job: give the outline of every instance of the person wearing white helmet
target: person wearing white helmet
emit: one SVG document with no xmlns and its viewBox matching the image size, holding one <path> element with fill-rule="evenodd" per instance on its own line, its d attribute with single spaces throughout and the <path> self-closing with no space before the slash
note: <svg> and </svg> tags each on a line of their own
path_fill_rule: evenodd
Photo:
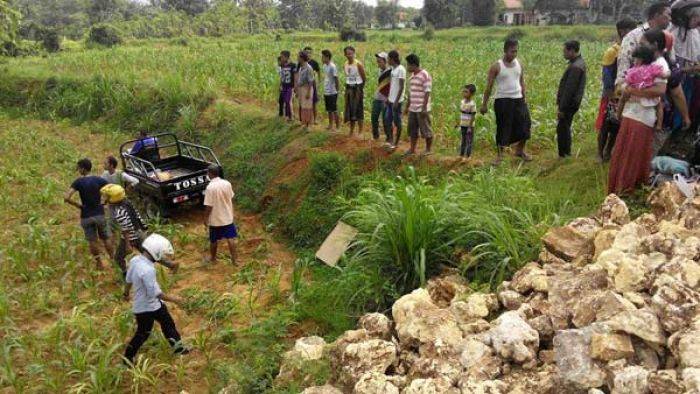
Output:
<svg viewBox="0 0 700 394">
<path fill-rule="evenodd" d="M 135 316 L 137 325 L 136 333 L 126 347 L 124 358 L 132 366 L 137 352 L 150 335 L 155 321 L 159 322 L 163 334 L 177 354 L 185 354 L 189 352 L 181 343 L 181 337 L 177 330 L 173 319 L 163 301 L 173 302 L 181 305 L 183 301 L 179 297 L 165 294 L 161 289 L 157 281 L 157 274 L 154 263 L 159 261 L 163 261 L 174 254 L 172 243 L 162 236 L 157 234 L 152 234 L 144 240 L 141 246 L 142 252 L 131 259 L 127 273 L 124 297 L 128 299 L 132 286 L 134 288 L 133 305 L 132 310 Z"/>
</svg>

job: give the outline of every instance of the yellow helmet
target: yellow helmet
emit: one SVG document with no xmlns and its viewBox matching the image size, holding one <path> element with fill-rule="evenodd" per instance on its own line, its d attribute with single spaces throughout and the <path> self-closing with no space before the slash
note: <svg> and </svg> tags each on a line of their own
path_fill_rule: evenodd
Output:
<svg viewBox="0 0 700 394">
<path fill-rule="evenodd" d="M 126 198 L 126 194 L 125 190 L 122 186 L 115 184 L 108 184 L 101 188 L 100 191 L 101 195 L 104 197 L 107 203 L 114 204 L 120 203 L 122 201 Z"/>
</svg>

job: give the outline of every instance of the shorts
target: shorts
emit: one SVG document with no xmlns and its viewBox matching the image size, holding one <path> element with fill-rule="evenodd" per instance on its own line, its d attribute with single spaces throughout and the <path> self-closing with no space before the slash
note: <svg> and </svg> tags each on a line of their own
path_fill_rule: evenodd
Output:
<svg viewBox="0 0 700 394">
<path fill-rule="evenodd" d="M 337 104 L 338 94 L 333 94 L 335 95 L 324 95 L 324 100 L 326 111 L 326 112 L 331 113 L 335 113 L 338 111 Z"/>
<path fill-rule="evenodd" d="M 419 134 L 423 138 L 427 139 L 432 137 L 432 132 L 430 114 L 429 112 L 425 113 L 421 112 L 414 112 L 410 111 L 408 119 L 408 129 L 409 135 L 413 138 L 418 138 Z"/>
<path fill-rule="evenodd" d="M 109 239 L 111 235 L 111 231 L 108 225 L 104 215 L 92 216 L 94 217 L 83 218 L 80 220 L 80 224 L 84 232 L 85 237 L 88 242 L 93 242 L 99 240 L 97 239 L 105 240 Z"/>
<path fill-rule="evenodd" d="M 232 223 L 232 224 L 224 226 L 209 226 L 209 239 L 211 243 L 215 243 L 223 239 L 233 239 L 238 237 L 236 225 Z"/>
</svg>

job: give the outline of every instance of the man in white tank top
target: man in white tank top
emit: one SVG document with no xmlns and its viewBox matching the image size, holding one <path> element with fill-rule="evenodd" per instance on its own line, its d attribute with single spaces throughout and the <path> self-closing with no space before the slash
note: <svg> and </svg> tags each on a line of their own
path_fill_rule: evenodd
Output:
<svg viewBox="0 0 700 394">
<path fill-rule="evenodd" d="M 488 104 L 495 81 L 496 91 L 494 105 L 497 127 L 496 138 L 498 154 L 495 164 L 499 164 L 502 160 L 504 147 L 516 144 L 515 155 L 526 161 L 531 161 L 530 157 L 524 150 L 526 142 L 530 137 L 530 117 L 525 100 L 525 87 L 522 67 L 517 59 L 518 47 L 518 41 L 513 39 L 507 39 L 504 45 L 504 53 L 503 58 L 494 63 L 489 69 L 487 85 L 484 94 L 480 112 L 485 115 L 488 111 Z"/>
</svg>

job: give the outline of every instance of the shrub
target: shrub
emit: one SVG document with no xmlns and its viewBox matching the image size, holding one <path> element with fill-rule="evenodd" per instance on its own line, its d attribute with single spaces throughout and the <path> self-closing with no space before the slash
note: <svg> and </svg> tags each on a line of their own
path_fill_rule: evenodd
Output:
<svg viewBox="0 0 700 394">
<path fill-rule="evenodd" d="M 517 28 L 515 28 L 510 30 L 506 38 L 518 40 L 526 36 L 526 32 L 521 29 Z"/>
<path fill-rule="evenodd" d="M 340 41 L 357 41 L 362 42 L 366 41 L 366 32 L 350 27 L 343 27 L 340 31 Z"/>
<path fill-rule="evenodd" d="M 425 27 L 425 29 L 423 33 L 423 39 L 428 41 L 433 39 L 435 35 L 435 31 L 434 27 L 431 23 L 427 23 Z"/>
<path fill-rule="evenodd" d="M 57 52 L 61 49 L 60 44 L 60 38 L 56 31 L 52 30 L 47 30 L 42 33 L 42 43 L 43 47 L 47 52 L 52 53 Z"/>
<path fill-rule="evenodd" d="M 89 32 L 88 38 L 87 40 L 89 44 L 95 44 L 103 46 L 110 47 L 120 44 L 122 41 L 120 34 L 117 29 L 109 25 L 105 24 L 100 24 L 92 27 Z"/>
<path fill-rule="evenodd" d="M 311 156 L 310 161 L 311 186 L 314 190 L 311 192 L 325 192 L 329 191 L 338 184 L 348 169 L 347 164 L 347 159 L 341 154 L 334 152 L 318 153 Z"/>
</svg>

